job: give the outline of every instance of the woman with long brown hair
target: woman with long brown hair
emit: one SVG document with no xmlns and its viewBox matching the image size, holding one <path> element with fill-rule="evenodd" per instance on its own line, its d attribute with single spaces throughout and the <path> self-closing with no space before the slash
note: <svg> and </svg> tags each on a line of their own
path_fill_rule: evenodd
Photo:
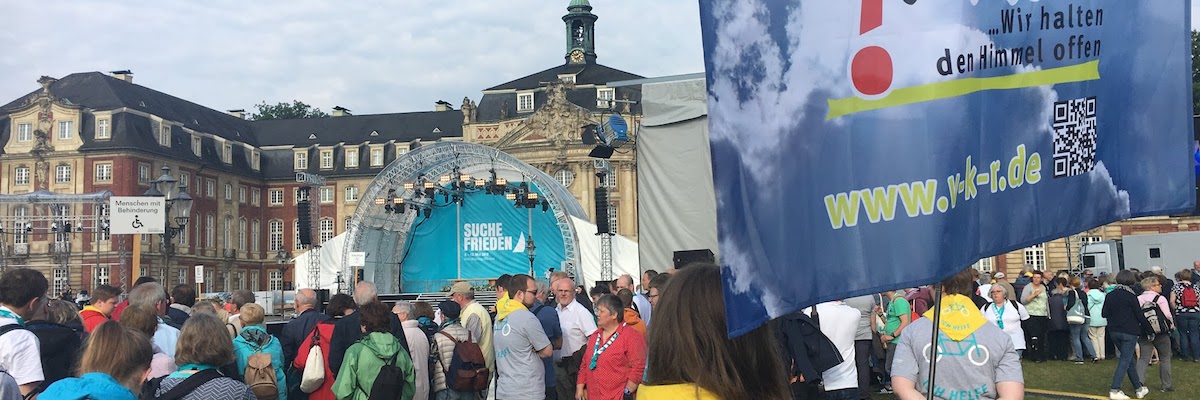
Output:
<svg viewBox="0 0 1200 400">
<path fill-rule="evenodd" d="M 711 264 L 693 264 L 674 274 L 660 294 L 653 322 L 649 328 L 647 380 L 639 389 L 637 398 L 643 400 L 676 399 L 759 399 L 778 400 L 791 398 L 787 379 L 771 328 L 764 325 L 736 338 L 730 339 L 726 333 L 726 320 L 721 283 L 720 268 Z"/>
<path fill-rule="evenodd" d="M 130 330 L 117 323 L 103 323 L 98 326 L 89 337 L 80 361 L 79 371 L 80 377 L 63 379 L 49 386 L 39 397 L 46 399 L 74 399 L 87 398 L 121 400 L 134 400 L 149 372 L 153 351 L 148 337 L 140 332 Z"/>
</svg>

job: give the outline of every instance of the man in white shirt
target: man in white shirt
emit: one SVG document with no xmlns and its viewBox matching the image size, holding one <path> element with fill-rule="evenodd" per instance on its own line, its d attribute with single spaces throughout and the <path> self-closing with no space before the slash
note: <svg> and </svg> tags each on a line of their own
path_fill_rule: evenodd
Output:
<svg viewBox="0 0 1200 400">
<path fill-rule="evenodd" d="M 822 377 L 827 400 L 857 400 L 860 396 L 858 389 L 858 373 L 855 361 L 855 339 L 861 317 L 860 311 L 840 301 L 820 303 L 816 307 L 821 331 L 832 341 L 840 353 L 844 361 L 830 369 L 823 372 Z"/>
<path fill-rule="evenodd" d="M 174 357 L 180 331 L 164 322 L 161 317 L 165 315 L 170 303 L 167 293 L 163 286 L 156 282 L 149 282 L 133 287 L 127 299 L 130 305 L 142 305 L 156 310 L 159 318 L 158 327 L 152 339 L 154 345 L 158 346 L 168 356 Z"/>
<path fill-rule="evenodd" d="M 553 356 L 556 380 L 556 390 L 559 399 L 573 399 L 575 395 L 578 370 L 581 360 L 571 356 L 586 344 L 588 336 L 597 331 L 597 325 L 591 313 L 575 300 L 575 282 L 569 278 L 563 278 L 552 282 L 552 288 L 556 297 L 558 316 L 563 335 L 561 348 L 555 351 Z"/>
<path fill-rule="evenodd" d="M 26 395 L 34 390 L 44 378 L 41 361 L 39 341 L 35 335 L 24 328 L 25 320 L 31 317 L 47 303 L 48 282 L 42 273 L 32 269 L 11 269 L 0 276 L 0 333 L 0 362 L 0 368 L 12 375 L 19 387 L 21 395 Z"/>
<path fill-rule="evenodd" d="M 648 299 L 637 291 L 631 276 L 627 274 L 623 274 L 616 280 L 617 290 L 627 289 L 634 293 L 633 304 L 635 309 L 647 327 L 651 324 L 651 319 L 652 305 Z"/>
</svg>

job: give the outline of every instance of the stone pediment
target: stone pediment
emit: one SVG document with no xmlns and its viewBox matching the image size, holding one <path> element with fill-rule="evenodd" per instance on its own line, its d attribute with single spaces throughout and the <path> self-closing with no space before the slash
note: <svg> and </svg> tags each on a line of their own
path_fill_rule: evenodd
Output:
<svg viewBox="0 0 1200 400">
<path fill-rule="evenodd" d="M 540 107 L 517 127 L 501 138 L 492 146 L 502 149 L 521 145 L 528 142 L 547 142 L 558 147 L 581 140 L 579 134 L 581 126 L 597 123 L 591 111 L 568 101 L 566 97 L 567 84 L 560 82 L 548 83 L 545 89 L 547 96 L 546 103 Z"/>
</svg>

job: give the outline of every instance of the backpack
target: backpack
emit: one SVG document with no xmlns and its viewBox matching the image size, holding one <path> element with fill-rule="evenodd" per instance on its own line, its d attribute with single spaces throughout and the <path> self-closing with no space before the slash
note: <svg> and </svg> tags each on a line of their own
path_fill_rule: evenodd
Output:
<svg viewBox="0 0 1200 400">
<path fill-rule="evenodd" d="M 0 337 L 14 330 L 27 330 L 26 328 L 21 326 L 15 323 L 7 325 L 0 326 Z"/>
<path fill-rule="evenodd" d="M 278 398 L 278 383 L 270 354 L 261 351 L 261 346 L 255 353 L 250 355 L 247 360 L 247 365 L 243 373 L 244 383 L 250 387 L 254 395 L 260 400 L 274 400 Z"/>
<path fill-rule="evenodd" d="M 191 393 L 200 386 L 212 380 L 223 376 L 217 369 L 206 369 L 193 374 L 169 390 L 160 395 L 155 395 L 166 376 L 154 378 L 146 382 L 142 387 L 139 400 L 177 400 L 182 398 Z"/>
<path fill-rule="evenodd" d="M 1171 324 L 1162 311 L 1157 302 L 1161 297 L 1161 295 L 1156 295 L 1153 300 L 1141 303 L 1141 310 L 1145 317 L 1149 322 L 1153 333 L 1157 334 L 1166 333 L 1171 330 Z"/>
<path fill-rule="evenodd" d="M 449 388 L 457 391 L 472 392 L 487 390 L 491 373 L 487 367 L 480 347 L 473 340 L 469 331 L 467 341 L 459 341 L 445 331 L 439 333 L 456 343 L 448 369 L 445 370 L 446 378 L 446 383 Z"/>
<path fill-rule="evenodd" d="M 1187 308 L 1195 308 L 1200 306 L 1200 302 L 1198 300 L 1200 289 L 1198 289 L 1193 285 L 1188 285 L 1183 287 L 1180 298 L 1180 307 Z"/>
<path fill-rule="evenodd" d="M 326 379 L 325 374 L 325 368 L 322 350 L 320 343 L 321 339 L 320 331 L 318 326 L 314 326 L 311 337 L 311 341 L 310 350 L 307 355 L 305 367 L 299 381 L 299 389 L 305 393 L 311 394 L 321 387 Z"/>
<path fill-rule="evenodd" d="M 398 350 L 381 368 L 374 381 L 368 394 L 368 400 L 401 400 L 406 377 L 406 373 L 403 369 L 396 365 L 397 358 L 401 351 Z"/>
</svg>

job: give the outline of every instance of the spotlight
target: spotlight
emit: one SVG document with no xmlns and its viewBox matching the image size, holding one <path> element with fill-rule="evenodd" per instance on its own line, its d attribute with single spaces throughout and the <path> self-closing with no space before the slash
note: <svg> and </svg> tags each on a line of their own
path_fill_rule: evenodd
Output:
<svg viewBox="0 0 1200 400">
<path fill-rule="evenodd" d="M 403 188 L 406 190 L 413 190 L 415 187 L 414 183 L 410 182 L 406 182 L 405 184 L 404 182 Z"/>
</svg>

